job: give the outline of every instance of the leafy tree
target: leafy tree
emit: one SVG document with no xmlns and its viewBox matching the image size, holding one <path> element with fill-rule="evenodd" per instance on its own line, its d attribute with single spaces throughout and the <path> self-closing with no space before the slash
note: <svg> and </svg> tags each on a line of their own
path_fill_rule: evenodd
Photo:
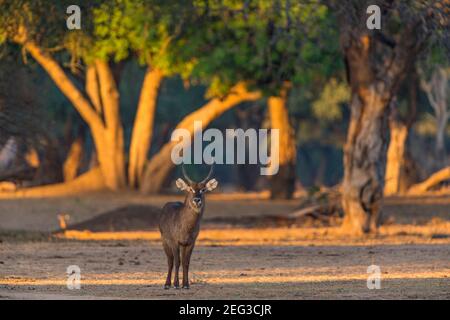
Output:
<svg viewBox="0 0 450 320">
<path fill-rule="evenodd" d="M 42 0 L 34 2 L 4 0 L 2 4 L 1 40 L 18 44 L 44 68 L 62 92 L 67 97 L 90 127 L 103 177 L 107 186 L 112 189 L 118 189 L 126 186 L 124 130 L 120 118 L 120 105 L 118 85 L 123 61 L 135 55 L 142 64 L 148 65 L 142 87 L 130 145 L 129 182 L 131 186 L 139 185 L 149 151 L 159 87 L 164 77 L 180 73 L 186 77 L 192 69 L 192 56 L 185 59 L 175 59 L 170 48 L 173 42 L 197 16 L 190 3 L 181 4 L 177 1 L 149 1 L 145 2 L 130 0 L 92 1 L 84 3 L 82 7 L 82 29 L 78 31 L 70 31 L 65 28 L 65 10 L 70 3 L 63 1 L 58 3 Z M 161 178 L 151 177 L 150 182 L 159 190 L 169 170 L 160 170 L 157 164 L 155 170 L 166 174 L 160 174 Z M 238 86 L 239 99 L 231 99 L 233 102 L 228 108 L 248 99 L 255 99 L 254 95 L 247 96 L 242 86 Z M 211 110 L 218 116 L 224 111 L 214 111 L 218 106 L 227 105 L 217 99 L 206 107 L 209 115 Z M 157 163 L 157 157 L 148 164 L 150 173 Z M 70 75 L 64 67 L 69 57 Z M 166 167 L 169 159 L 166 152 L 163 163 Z M 182 125 L 189 126 L 193 122 L 191 117 L 189 122 Z M 85 89 L 78 82 L 79 78 L 83 81 Z M 49 14 L 49 19 L 42 18 Z"/>
<path fill-rule="evenodd" d="M 65 11 L 69 4 L 64 1 L 56 3 L 49 1 L 38 1 L 34 2 L 24 1 L 14 2 L 5 0 L 2 21 L 3 38 L 19 45 L 38 62 L 53 80 L 58 87 L 71 102 L 89 126 L 96 146 L 97 154 L 104 181 L 112 189 L 117 189 L 125 186 L 123 142 L 123 130 L 119 117 L 118 92 L 112 71 L 107 61 L 95 57 L 89 48 L 93 35 L 93 26 L 87 22 L 82 31 L 70 31 L 65 28 Z M 86 67 L 85 85 L 87 90 L 82 91 L 76 80 L 70 77 L 52 52 L 51 48 L 71 54 L 72 58 L 71 62 L 72 70 L 76 72 L 80 62 L 78 58 L 84 58 L 90 62 Z M 93 21 L 93 10 L 85 9 L 84 21 Z M 90 8 L 96 8 L 94 1 Z M 62 54 L 60 59 L 65 59 Z"/>
<path fill-rule="evenodd" d="M 272 198 L 292 198 L 295 182 L 295 165 L 296 151 L 295 138 L 286 105 L 290 88 L 310 81 L 317 72 L 331 72 L 330 64 L 324 63 L 327 55 L 322 53 L 322 48 L 317 47 L 318 40 L 327 38 L 320 29 L 327 24 L 328 13 L 327 8 L 317 2 L 277 1 L 255 1 L 244 2 L 234 1 L 197 1 L 197 9 L 201 18 L 195 28 L 190 28 L 173 49 L 179 51 L 174 55 L 180 59 L 188 59 L 194 55 L 196 62 L 191 73 L 191 78 L 204 83 L 209 83 L 209 96 L 220 96 L 235 84 L 244 81 L 249 87 L 259 89 L 267 99 L 272 128 L 280 130 L 280 144 L 279 148 L 280 162 L 279 173 L 271 179 L 271 190 Z"/>
<path fill-rule="evenodd" d="M 183 29 L 191 17 L 190 3 L 186 2 L 182 4 L 176 1 L 149 1 L 145 2 L 129 0 L 119 1 L 107 1 L 94 11 L 95 19 L 95 53 L 104 58 L 112 57 L 116 61 L 121 61 L 133 53 L 137 56 L 138 60 L 147 67 L 138 104 L 130 145 L 128 175 L 131 187 L 137 187 L 141 182 L 149 151 L 153 132 L 155 111 L 158 97 L 158 92 L 164 77 L 184 72 L 188 64 L 177 64 L 175 60 L 171 59 L 169 48 L 173 40 Z"/>
</svg>

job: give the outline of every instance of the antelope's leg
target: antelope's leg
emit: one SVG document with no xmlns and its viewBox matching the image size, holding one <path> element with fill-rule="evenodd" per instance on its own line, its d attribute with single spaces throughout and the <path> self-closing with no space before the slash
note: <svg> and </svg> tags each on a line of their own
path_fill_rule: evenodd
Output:
<svg viewBox="0 0 450 320">
<path fill-rule="evenodd" d="M 189 274 L 188 276 L 191 255 L 195 244 L 191 244 L 193 245 L 183 246 L 182 249 L 181 253 L 183 272 L 183 277 L 182 288 L 187 289 L 189 289 Z"/>
<path fill-rule="evenodd" d="M 168 267 L 168 271 L 166 281 L 164 287 L 165 289 L 169 289 L 171 285 L 172 272 L 174 259 L 173 253 L 171 249 L 167 243 L 165 242 L 167 241 L 163 241 L 163 247 L 167 257 Z"/>
<path fill-rule="evenodd" d="M 175 265 L 175 269 L 174 286 L 175 288 L 179 288 L 179 276 L 180 258 L 180 248 L 179 244 L 176 244 L 172 250 L 173 250 L 173 253 Z"/>
</svg>

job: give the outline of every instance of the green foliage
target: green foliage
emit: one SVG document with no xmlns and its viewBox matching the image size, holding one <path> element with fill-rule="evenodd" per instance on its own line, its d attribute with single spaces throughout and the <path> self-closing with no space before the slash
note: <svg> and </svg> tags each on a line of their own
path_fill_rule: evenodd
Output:
<svg viewBox="0 0 450 320">
<path fill-rule="evenodd" d="M 93 11 L 94 27 L 92 39 L 93 43 L 93 49 L 89 57 L 105 59 L 112 58 L 117 62 L 126 59 L 132 54 L 137 56 L 141 64 L 146 64 L 163 70 L 167 75 L 185 72 L 185 65 L 177 64 L 177 60 L 171 57 L 169 48 L 174 38 L 181 32 L 189 17 L 190 7 L 188 2 L 181 4 L 177 1 L 170 0 L 166 1 L 158 0 L 147 1 L 127 0 L 114 0 L 105 2 Z M 187 69 L 189 64 L 186 60 Z"/>
<path fill-rule="evenodd" d="M 46 48 L 49 48 L 61 46 L 65 38 L 69 32 L 66 27 L 66 10 L 68 6 L 72 4 L 72 1 L 66 0 L 53 1 L 49 0 L 0 0 L 0 43 L 4 42 L 7 40 L 13 40 L 21 31 L 26 30 L 26 36 L 27 40 L 31 40 Z M 90 7 L 99 1 L 90 1 L 81 6 L 84 10 L 84 6 Z M 89 15 L 83 15 L 83 21 L 89 21 Z M 82 27 L 88 29 L 88 23 Z M 77 31 L 69 31 L 72 33 L 77 33 Z"/>
<path fill-rule="evenodd" d="M 341 120 L 342 118 L 342 112 L 341 107 L 342 103 L 348 102 L 350 98 L 350 89 L 346 84 L 342 82 L 338 82 L 335 78 L 331 78 L 328 83 L 327 82 L 322 92 L 317 100 L 313 102 L 312 107 L 313 113 L 316 118 L 326 121 Z"/>
<path fill-rule="evenodd" d="M 337 52 L 336 40 L 330 41 L 335 32 L 323 33 L 323 27 L 330 23 L 327 8 L 316 1 L 270 1 L 266 0 L 238 1 L 210 1 L 195 1 L 196 16 L 202 17 L 194 22 L 174 44 L 171 49 L 176 52 L 173 56 L 185 61 L 195 62 L 191 74 L 192 79 L 210 84 L 209 95 L 221 95 L 227 92 L 230 87 L 239 81 L 245 81 L 269 95 L 278 95 L 280 90 L 287 82 L 295 85 L 308 83 L 319 73 L 330 74 L 339 67 L 335 59 L 329 59 L 330 52 Z M 322 41 L 323 45 L 317 45 Z"/>
<path fill-rule="evenodd" d="M 131 0 L 85 1 L 80 4 L 82 14 L 81 19 L 82 30 L 67 30 L 66 25 L 66 9 L 72 2 L 67 0 L 57 1 L 43 0 L 25 1 L 1 0 L 2 9 L 0 13 L 0 44 L 8 40 L 13 41 L 21 26 L 25 27 L 27 40 L 32 40 L 42 47 L 51 48 L 55 51 L 62 50 L 70 54 L 72 63 L 78 64 L 83 60 L 87 63 L 91 63 L 95 59 L 111 60 L 118 62 L 136 55 L 141 63 L 160 68 L 168 74 L 181 73 L 186 73 L 186 68 L 193 68 L 188 61 L 184 61 L 183 65 L 178 65 L 177 60 L 170 57 L 170 50 L 167 50 L 171 42 L 181 31 L 191 10 L 188 2 L 184 3 L 173 0 L 153 0 L 147 1 Z"/>
<path fill-rule="evenodd" d="M 237 81 L 245 81 L 269 95 L 276 95 L 287 82 L 296 85 L 306 85 L 320 77 L 328 77 L 341 68 L 335 56 L 337 45 L 335 28 L 328 28 L 333 21 L 326 7 L 318 1 L 264 0 L 237 1 L 233 0 L 195 0 L 182 2 L 173 0 L 151 0 L 147 1 L 131 0 L 86 1 L 81 4 L 82 14 L 82 30 L 74 31 L 65 29 L 66 9 L 70 1 L 63 0 L 58 2 L 47 0 L 25 1 L 3 0 L 0 16 L 0 43 L 13 38 L 20 25 L 26 26 L 28 38 L 47 48 L 65 49 L 71 56 L 71 65 L 79 66 L 82 59 L 87 63 L 99 58 L 117 62 L 136 56 L 141 63 L 162 69 L 167 75 L 178 74 L 194 83 L 209 85 L 208 96 L 224 95 Z"/>
</svg>

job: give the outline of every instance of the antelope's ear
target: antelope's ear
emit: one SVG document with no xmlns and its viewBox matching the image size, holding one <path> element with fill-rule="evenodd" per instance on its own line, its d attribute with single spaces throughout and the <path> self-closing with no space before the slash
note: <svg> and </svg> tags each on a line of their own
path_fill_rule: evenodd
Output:
<svg viewBox="0 0 450 320">
<path fill-rule="evenodd" d="M 212 179 L 208 181 L 206 185 L 206 189 L 209 191 L 212 191 L 217 188 L 218 184 L 218 181 L 216 179 Z"/>
<path fill-rule="evenodd" d="M 180 178 L 179 177 L 176 181 L 176 185 L 179 189 L 183 191 L 188 189 L 188 186 L 184 180 Z"/>
</svg>

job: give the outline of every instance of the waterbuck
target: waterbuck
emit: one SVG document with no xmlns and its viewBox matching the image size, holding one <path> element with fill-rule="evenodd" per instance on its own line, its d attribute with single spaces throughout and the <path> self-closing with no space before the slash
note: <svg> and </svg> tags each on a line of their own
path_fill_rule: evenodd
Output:
<svg viewBox="0 0 450 320">
<path fill-rule="evenodd" d="M 195 182 L 189 178 L 183 165 L 182 170 L 185 181 L 179 177 L 176 182 L 176 186 L 181 190 L 186 192 L 185 202 L 169 202 L 163 207 L 160 219 L 159 228 L 161 233 L 163 246 L 165 252 L 167 256 L 168 266 L 168 273 L 164 288 L 169 289 L 171 285 L 172 271 L 175 262 L 175 268 L 174 287 L 179 289 L 179 278 L 180 256 L 183 269 L 183 277 L 182 288 L 189 289 L 189 282 L 188 275 L 190 260 L 200 228 L 200 223 L 205 207 L 205 193 L 213 190 L 219 185 L 216 179 L 210 179 L 213 171 L 213 167 L 211 167 L 207 177 L 200 182 Z"/>
</svg>

